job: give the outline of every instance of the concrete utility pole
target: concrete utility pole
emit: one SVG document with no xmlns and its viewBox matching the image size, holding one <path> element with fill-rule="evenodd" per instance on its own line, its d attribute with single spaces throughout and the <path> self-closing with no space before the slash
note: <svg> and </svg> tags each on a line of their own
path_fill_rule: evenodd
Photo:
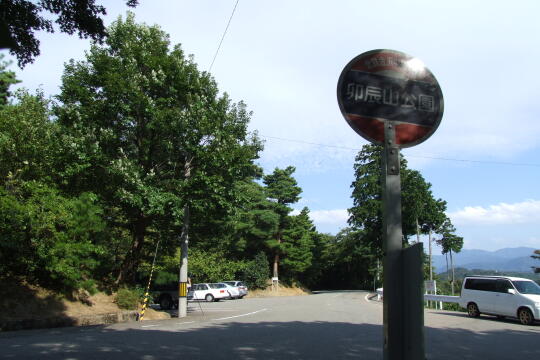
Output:
<svg viewBox="0 0 540 360">
<path fill-rule="evenodd" d="M 188 270 L 188 246 L 189 238 L 188 234 L 189 222 L 189 205 L 184 205 L 184 221 L 180 243 L 181 252 L 181 256 L 179 274 L 179 293 L 178 316 L 180 318 L 187 316 L 187 292 Z"/>
<path fill-rule="evenodd" d="M 429 239 L 428 237 L 429 245 L 429 267 L 430 281 L 434 280 L 433 279 L 432 264 L 432 229 L 430 225 L 429 230 Z"/>
<path fill-rule="evenodd" d="M 179 279 L 179 293 L 178 316 L 180 318 L 187 316 L 187 295 L 188 273 L 188 246 L 189 238 L 190 210 L 189 205 L 187 202 L 184 206 L 184 211 L 182 231 L 180 241 L 180 246 L 181 252 L 180 256 Z M 184 171 L 184 176 L 186 180 L 190 178 L 191 174 L 191 165 L 193 158 L 187 155 L 185 156 Z"/>
</svg>

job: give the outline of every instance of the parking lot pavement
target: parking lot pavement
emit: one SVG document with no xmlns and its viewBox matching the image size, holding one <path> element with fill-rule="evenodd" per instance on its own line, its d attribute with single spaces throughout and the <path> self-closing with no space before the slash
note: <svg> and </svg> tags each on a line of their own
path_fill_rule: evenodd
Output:
<svg viewBox="0 0 540 360">
<path fill-rule="evenodd" d="M 224 359 L 278 359 L 282 360 L 319 359 L 382 359 L 382 303 L 367 300 L 367 292 L 340 292 L 336 291 L 307 296 L 264 298 L 254 298 L 237 301 L 232 301 L 189 303 L 188 317 L 157 321 L 153 320 L 84 328 L 20 332 L 0 333 L 0 359 L 43 359 L 60 360 L 71 358 L 82 360 L 101 358 L 130 359 L 178 359 L 178 357 Z M 463 313 L 427 310 L 425 316 L 426 358 L 431 360 L 474 359 L 502 360 L 509 359 L 540 359 L 540 325 L 524 326 L 513 320 L 500 321 L 492 317 L 469 318 Z"/>
</svg>

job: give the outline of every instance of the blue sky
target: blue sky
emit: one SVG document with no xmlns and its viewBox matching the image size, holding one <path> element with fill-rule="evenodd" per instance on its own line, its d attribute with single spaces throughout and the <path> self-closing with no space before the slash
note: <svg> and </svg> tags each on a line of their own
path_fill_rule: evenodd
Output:
<svg viewBox="0 0 540 360">
<path fill-rule="evenodd" d="M 540 24 L 537 19 L 540 9 L 539 1 L 397 1 L 274 1 L 270 2 L 240 0 L 212 69 L 221 90 L 228 92 L 234 101 L 244 100 L 253 112 L 251 130 L 257 130 L 266 143 L 260 162 L 267 173 L 277 167 L 296 166 L 296 179 L 304 191 L 297 208 L 309 206 L 312 218 L 320 231 L 334 233 L 346 225 L 347 209 L 352 206 L 350 186 L 353 179 L 354 156 L 365 142 L 347 124 L 340 113 L 336 99 L 336 86 L 341 69 L 355 56 L 368 50 L 385 48 L 401 51 L 420 58 L 439 80 L 445 99 L 445 113 L 437 132 L 424 143 L 403 151 L 411 167 L 419 170 L 432 185 L 434 195 L 448 201 L 448 214 L 465 240 L 465 248 L 492 250 L 507 247 L 527 246 L 540 248 L 540 189 L 538 182 L 540 175 L 540 78 L 538 71 Z M 180 43 L 186 53 L 193 55 L 201 70 L 208 70 L 235 4 L 236 0 L 206 0 L 188 1 L 140 0 L 140 4 L 134 11 L 139 22 L 158 24 L 171 35 L 172 44 Z M 64 63 L 71 58 L 81 59 L 90 42 L 61 34 L 41 34 L 41 55 L 22 71 L 15 68 L 24 86 L 32 90 L 41 87 L 47 95 L 57 94 Z M 126 12 L 125 1 L 117 1 L 115 5 L 108 5 L 107 24 Z"/>
</svg>

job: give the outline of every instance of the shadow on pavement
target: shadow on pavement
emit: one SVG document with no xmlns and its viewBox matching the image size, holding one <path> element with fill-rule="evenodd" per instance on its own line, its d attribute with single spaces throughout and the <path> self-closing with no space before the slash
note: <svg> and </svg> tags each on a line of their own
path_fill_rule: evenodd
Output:
<svg viewBox="0 0 540 360">
<path fill-rule="evenodd" d="M 29 336 L 18 331 L 17 335 L 0 337 L 0 345 L 3 350 L 0 358 L 28 359 L 32 358 L 49 359 L 166 359 L 361 359 L 382 359 L 382 325 L 327 322 L 297 322 L 234 323 L 206 325 L 200 328 L 186 329 L 169 330 L 135 329 L 116 330 L 104 327 L 97 327 L 75 331 L 62 329 L 54 333 Z M 539 333 L 535 331 L 502 330 L 478 332 L 462 329 L 441 329 L 427 327 L 426 332 L 426 354 L 428 359 L 540 359 Z M 169 326 L 174 327 L 176 323 L 168 322 Z"/>
<path fill-rule="evenodd" d="M 480 320 L 491 321 L 499 323 L 507 323 L 520 324 L 519 319 L 515 318 L 508 317 L 500 318 L 494 315 L 488 315 L 482 314 L 479 318 Z M 466 312 L 444 312 L 432 311 L 432 313 L 439 315 L 449 316 L 456 317 L 460 317 L 465 319 L 468 318 L 470 319 Z M 532 326 L 539 326 L 540 322 L 536 321 Z"/>
</svg>

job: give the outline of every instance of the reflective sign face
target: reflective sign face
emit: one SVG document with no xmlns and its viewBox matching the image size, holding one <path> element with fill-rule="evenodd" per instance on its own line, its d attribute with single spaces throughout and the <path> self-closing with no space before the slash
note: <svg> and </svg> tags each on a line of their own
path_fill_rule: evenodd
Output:
<svg viewBox="0 0 540 360">
<path fill-rule="evenodd" d="M 372 143 L 383 144 L 384 140 L 384 125 L 389 122 L 395 126 L 396 136 L 395 143 L 401 147 L 410 147 L 422 142 L 431 136 L 438 126 L 443 115 L 443 98 L 441 90 L 436 79 L 420 60 L 400 52 L 389 50 L 374 50 L 362 54 L 353 59 L 343 70 L 339 79 L 337 93 L 339 105 L 342 113 L 349 124 L 357 133 Z"/>
</svg>

